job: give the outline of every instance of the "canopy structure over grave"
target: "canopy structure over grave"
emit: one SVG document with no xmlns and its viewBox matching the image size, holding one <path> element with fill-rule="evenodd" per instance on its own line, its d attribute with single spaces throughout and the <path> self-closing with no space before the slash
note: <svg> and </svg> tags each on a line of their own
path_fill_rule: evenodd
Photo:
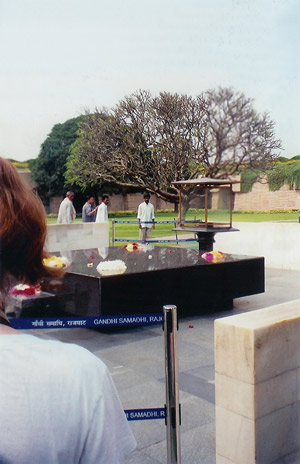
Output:
<svg viewBox="0 0 300 464">
<path fill-rule="evenodd" d="M 211 251 L 213 248 L 214 236 L 216 232 L 221 232 L 238 231 L 232 227 L 233 195 L 232 185 L 240 182 L 227 179 L 216 179 L 205 177 L 201 178 L 177 181 L 171 182 L 179 191 L 179 225 L 174 231 L 194 232 L 197 236 L 200 250 Z"/>
<path fill-rule="evenodd" d="M 236 181 L 223 179 L 216 179 L 204 177 L 193 179 L 176 181 L 172 182 L 172 185 L 179 189 L 179 218 L 180 222 L 184 221 L 186 213 L 190 208 L 197 209 L 204 209 L 204 216 L 195 220 L 195 226 L 197 223 L 202 227 L 232 227 L 233 194 L 232 189 L 232 185 L 240 181 Z M 228 218 L 222 221 L 218 221 L 210 220 L 209 216 L 212 209 L 227 212 Z"/>
</svg>

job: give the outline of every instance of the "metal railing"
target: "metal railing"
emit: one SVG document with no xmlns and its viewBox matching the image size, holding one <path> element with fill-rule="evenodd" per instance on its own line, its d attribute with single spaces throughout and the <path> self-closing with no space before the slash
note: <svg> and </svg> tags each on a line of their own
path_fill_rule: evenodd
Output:
<svg viewBox="0 0 300 464">
<path fill-rule="evenodd" d="M 195 242 L 197 238 L 186 238 L 180 239 L 176 230 L 175 229 L 179 222 L 178 220 L 174 219 L 175 220 L 155 221 L 154 220 L 154 224 L 173 224 L 174 230 L 169 232 L 171 233 L 167 236 L 171 236 L 172 231 L 175 235 L 174 239 L 160 239 L 160 238 L 148 240 L 146 243 L 150 244 L 153 243 L 168 243 L 191 242 Z M 116 220 L 112 219 L 112 235 L 111 240 L 112 246 L 115 246 L 115 243 L 119 242 L 122 243 L 128 243 L 133 242 L 140 243 L 144 243 L 146 242 L 135 238 L 128 238 L 126 237 L 116 238 L 116 224 L 132 224 L 137 225 L 140 223 L 136 220 Z M 181 221 L 181 224 L 188 224 L 190 223 L 192 224 L 196 221 L 190 220 L 185 221 Z M 152 225 L 153 221 L 143 223 L 148 223 Z"/>
<path fill-rule="evenodd" d="M 165 351 L 165 368 L 166 390 L 166 415 L 167 437 L 167 464 L 180 464 L 181 460 L 180 455 L 180 410 L 179 397 L 178 374 L 177 338 L 177 307 L 172 305 L 163 306 L 164 316 L 164 329 Z"/>
</svg>

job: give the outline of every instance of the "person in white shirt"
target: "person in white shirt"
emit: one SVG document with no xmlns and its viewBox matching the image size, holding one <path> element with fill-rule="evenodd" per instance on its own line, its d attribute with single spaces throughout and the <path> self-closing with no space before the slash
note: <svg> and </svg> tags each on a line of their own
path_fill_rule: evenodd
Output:
<svg viewBox="0 0 300 464">
<path fill-rule="evenodd" d="M 155 228 L 155 223 L 154 206 L 150 202 L 150 195 L 147 191 L 144 195 L 144 202 L 139 205 L 138 210 L 137 218 L 139 222 L 139 240 L 146 241 L 150 240 L 151 236 L 151 230 Z"/>
<path fill-rule="evenodd" d="M 47 228 L 44 208 L 41 202 L 20 177 L 17 171 L 9 161 L 0 158 L 0 346 L 0 427 L 1 433 L 0 464 L 122 464 L 125 455 L 135 448 L 136 442 L 128 423 L 113 381 L 106 366 L 96 356 L 80 346 L 47 339 L 42 339 L 30 334 L 25 334 L 12 328 L 5 314 L 5 301 L 11 279 L 28 284 L 36 284 L 44 277 L 60 278 L 63 273 L 60 269 L 47 267 L 43 260 L 48 256 L 44 249 Z"/>
<path fill-rule="evenodd" d="M 108 211 L 107 207 L 109 203 L 109 195 L 105 194 L 103 194 L 102 197 L 102 201 L 97 211 L 96 220 L 95 222 L 108 222 Z"/>
<path fill-rule="evenodd" d="M 76 216 L 76 212 L 74 207 L 73 205 L 74 193 L 70 191 L 68 191 L 65 198 L 61 203 L 59 209 L 57 221 L 58 224 L 62 224 L 73 223 L 74 220 Z"/>
<path fill-rule="evenodd" d="M 7 464 L 118 464 L 123 462 L 125 456 L 135 448 L 136 442 L 128 423 L 112 378 L 105 364 L 93 354 L 80 346 L 53 340 L 41 339 L 33 335 L 25 334 L 0 323 L 0 363 L 1 367 L 0 390 L 0 419 L 1 435 L 0 462 Z"/>
</svg>

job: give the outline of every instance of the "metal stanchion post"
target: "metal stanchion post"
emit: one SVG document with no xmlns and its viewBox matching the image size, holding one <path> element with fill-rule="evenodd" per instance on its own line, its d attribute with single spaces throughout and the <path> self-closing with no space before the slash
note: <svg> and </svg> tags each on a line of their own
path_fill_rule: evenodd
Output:
<svg viewBox="0 0 300 464">
<path fill-rule="evenodd" d="M 178 376 L 177 340 L 177 308 L 173 305 L 167 305 L 163 307 L 164 317 L 164 329 L 165 351 L 165 366 L 166 388 L 166 415 L 167 437 L 167 464 L 180 464 L 181 460 L 180 455 L 180 410 L 179 399 Z"/>
<path fill-rule="evenodd" d="M 177 245 L 178 243 L 178 235 L 176 229 L 176 220 L 174 217 L 174 225 L 176 240 Z"/>
<path fill-rule="evenodd" d="M 112 246 L 116 245 L 115 244 L 115 220 L 112 220 Z"/>
</svg>

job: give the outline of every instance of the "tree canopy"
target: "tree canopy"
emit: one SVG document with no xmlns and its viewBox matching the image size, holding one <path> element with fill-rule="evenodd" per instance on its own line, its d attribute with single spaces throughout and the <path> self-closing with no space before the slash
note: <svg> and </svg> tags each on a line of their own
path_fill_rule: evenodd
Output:
<svg viewBox="0 0 300 464">
<path fill-rule="evenodd" d="M 123 99 L 112 111 L 104 110 L 87 113 L 82 123 L 78 139 L 73 145 L 67 163 L 66 180 L 79 185 L 101 181 L 124 187 L 132 187 L 149 191 L 168 201 L 177 203 L 179 194 L 171 184 L 172 181 L 205 176 L 220 178 L 231 176 L 242 170 L 252 168 L 265 170 L 269 167 L 281 148 L 281 142 L 275 139 L 274 126 L 267 113 L 260 115 L 254 109 L 252 100 L 246 98 L 243 94 L 227 88 L 208 91 L 196 97 L 162 92 L 155 98 L 148 91 L 140 91 Z"/>
<path fill-rule="evenodd" d="M 79 124 L 85 116 L 79 116 L 79 117 L 68 120 L 61 124 L 56 124 L 41 146 L 40 152 L 37 158 L 30 161 L 30 168 L 32 176 L 36 183 L 39 194 L 43 197 L 47 198 L 54 195 L 63 195 L 66 181 L 64 176 L 66 160 L 70 154 L 70 147 L 76 141 Z"/>
<path fill-rule="evenodd" d="M 246 193 L 252 190 L 252 187 L 255 182 L 268 183 L 270 191 L 277 191 L 286 183 L 290 190 L 295 189 L 300 189 L 300 156 L 298 155 L 289 159 L 281 156 L 277 158 L 273 164 L 272 169 L 264 171 L 257 169 L 246 170 L 242 172 L 241 179 L 241 192 Z"/>
</svg>

